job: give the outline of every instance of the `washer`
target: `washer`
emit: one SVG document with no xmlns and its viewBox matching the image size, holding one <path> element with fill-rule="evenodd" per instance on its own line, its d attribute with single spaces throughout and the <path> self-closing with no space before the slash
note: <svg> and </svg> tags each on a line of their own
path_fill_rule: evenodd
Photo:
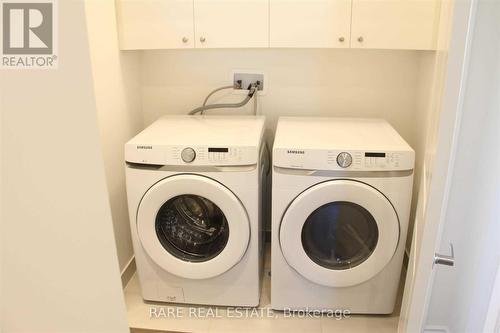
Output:
<svg viewBox="0 0 500 333">
<path fill-rule="evenodd" d="M 158 301 L 214 305 L 255 306 L 259 304 L 262 258 L 262 230 L 261 225 L 263 206 L 262 186 L 268 167 L 264 140 L 264 118 L 247 116 L 169 116 L 161 118 L 127 143 L 125 149 L 127 190 L 132 236 L 136 262 L 143 298 L 149 301 Z"/>
<path fill-rule="evenodd" d="M 315 118 L 279 118 L 273 150 L 272 221 L 272 266 L 271 301 L 273 309 L 328 310 L 348 310 L 352 313 L 381 314 L 393 313 L 401 271 L 409 217 L 414 165 L 414 151 L 386 121 L 377 119 Z"/>
</svg>

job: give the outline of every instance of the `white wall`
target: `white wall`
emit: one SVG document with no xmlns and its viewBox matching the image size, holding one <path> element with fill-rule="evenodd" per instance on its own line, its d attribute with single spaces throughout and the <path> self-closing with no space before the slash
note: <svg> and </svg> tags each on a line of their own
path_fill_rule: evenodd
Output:
<svg viewBox="0 0 500 333">
<path fill-rule="evenodd" d="M 2 256 L 2 295 L 0 332 L 62 332 L 128 332 L 119 272 L 100 145 L 90 63 L 83 1 L 59 1 L 59 68 L 55 70 L 6 70 L 0 72 L 2 128 L 1 132 L 2 150 L 2 232 L 1 236 Z"/>
<path fill-rule="evenodd" d="M 133 257 L 125 184 L 124 159 L 124 143 L 140 131 L 143 125 L 140 95 L 140 81 L 139 54 L 135 52 L 119 52 L 114 0 L 87 0 L 86 5 L 86 10 L 92 70 L 102 149 L 105 166 L 106 176 L 114 228 L 120 270 L 124 270 Z"/>
<path fill-rule="evenodd" d="M 450 242 L 455 245 L 456 266 L 452 269 L 438 266 L 433 287 L 427 320 L 427 324 L 447 327 L 453 332 L 482 332 L 497 269 L 500 263 L 500 244 L 497 239 L 500 234 L 500 177 L 498 173 L 500 169 L 500 28 L 500 1 L 479 0 L 473 34 L 461 125 L 458 141 L 458 148 L 447 210 L 446 223 L 441 248 L 443 252 L 447 251 Z"/>
<path fill-rule="evenodd" d="M 450 0 L 441 2 L 436 52 L 423 52 L 420 59 L 419 76 L 417 87 L 416 110 L 416 117 L 414 125 L 415 139 L 414 148 L 416 152 L 416 172 L 414 180 L 414 194 L 412 204 L 412 213 L 411 220 L 419 219 L 423 219 L 426 197 L 431 178 L 431 171 L 434 158 L 439 123 L 441 111 L 441 103 L 446 75 L 448 55 L 452 24 L 453 20 L 454 0 Z M 413 229 L 410 225 L 409 236 L 407 239 L 407 248 L 410 248 L 413 234 Z M 420 200 L 422 200 L 420 207 L 416 207 Z"/>
<path fill-rule="evenodd" d="M 369 117 L 382 117 L 391 122 L 410 143 L 415 143 L 414 127 L 416 90 L 419 71 L 420 52 L 410 51 L 289 49 L 251 49 L 249 50 L 204 50 L 144 51 L 142 57 L 142 102 L 145 124 L 149 124 L 164 114 L 184 114 L 201 104 L 207 93 L 218 86 L 231 84 L 230 77 L 232 69 L 258 69 L 266 72 L 267 94 L 259 98 L 259 111 L 268 117 L 270 127 L 273 128 L 278 117 L 284 115 L 315 116 L 319 115 Z M 242 99 L 241 95 L 218 99 L 224 101 Z"/>
<path fill-rule="evenodd" d="M 412 146 L 415 150 L 416 154 L 415 159 L 415 170 L 413 188 L 413 194 L 410 218 L 411 222 L 409 228 L 406 243 L 406 249 L 409 250 L 411 246 L 414 222 L 418 217 L 417 206 L 420 200 L 425 200 L 421 191 L 421 183 L 424 172 L 426 146 L 431 118 L 439 113 L 433 102 L 436 89 L 439 91 L 439 81 L 436 75 L 440 68 L 437 60 L 439 57 L 436 52 L 422 52 L 420 58 L 418 80 L 416 89 L 415 112 L 415 116 L 413 129 L 414 133 L 414 141 Z"/>
<path fill-rule="evenodd" d="M 394 50 L 290 49 L 273 49 L 255 50 L 206 50 L 144 51 L 142 55 L 142 108 L 146 126 L 164 114 L 184 114 L 201 104 L 208 92 L 217 87 L 230 84 L 231 71 L 235 69 L 256 69 L 266 72 L 265 82 L 267 94 L 259 97 L 258 112 L 267 116 L 271 142 L 276 122 L 279 116 L 289 115 L 306 116 L 334 116 L 377 117 L 386 118 L 416 150 L 418 158 L 422 158 L 426 121 L 429 108 L 427 104 L 432 84 L 435 52 L 399 51 Z M 224 91 L 215 96 L 214 101 L 223 102 L 241 100 L 243 95 L 232 95 Z M 229 110 L 233 113 L 253 111 L 253 104 L 242 110 Z M 417 164 L 416 178 L 418 182 L 422 162 Z"/>
</svg>

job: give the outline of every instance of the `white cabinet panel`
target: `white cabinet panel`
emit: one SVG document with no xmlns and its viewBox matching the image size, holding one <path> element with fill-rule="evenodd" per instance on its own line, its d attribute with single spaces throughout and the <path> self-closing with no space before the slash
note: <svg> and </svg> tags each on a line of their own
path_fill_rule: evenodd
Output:
<svg viewBox="0 0 500 333">
<path fill-rule="evenodd" d="M 435 50 L 441 0 L 117 0 L 117 19 L 119 28 L 121 49 L 165 49 L 188 48 L 245 48 L 278 47 L 305 48 L 365 48 Z"/>
<path fill-rule="evenodd" d="M 268 0 L 194 0 L 195 37 L 195 45 L 199 48 L 238 48 L 269 47 L 269 5 Z"/>
<path fill-rule="evenodd" d="M 351 0 L 270 0 L 270 47 L 277 47 L 335 48 L 348 48 L 350 44 L 351 4 Z"/>
<path fill-rule="evenodd" d="M 117 19 L 119 28 L 120 44 L 120 49 L 163 49 L 190 48 L 194 47 L 193 0 L 117 0 Z"/>
<path fill-rule="evenodd" d="M 356 48 L 404 49 L 415 49 L 419 50 L 435 49 L 439 15 L 440 0 L 353 0 L 352 13 L 351 47 Z"/>
</svg>

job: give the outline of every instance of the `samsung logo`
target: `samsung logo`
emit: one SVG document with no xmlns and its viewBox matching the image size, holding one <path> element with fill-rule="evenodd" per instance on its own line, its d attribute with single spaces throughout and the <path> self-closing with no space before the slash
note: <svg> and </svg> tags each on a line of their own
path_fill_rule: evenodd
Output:
<svg viewBox="0 0 500 333">
<path fill-rule="evenodd" d="M 290 154 L 298 154 L 302 155 L 306 153 L 305 152 L 304 150 L 287 150 L 287 153 Z"/>
<path fill-rule="evenodd" d="M 136 146 L 137 149 L 152 149 L 152 146 L 140 145 L 141 146 Z"/>
</svg>

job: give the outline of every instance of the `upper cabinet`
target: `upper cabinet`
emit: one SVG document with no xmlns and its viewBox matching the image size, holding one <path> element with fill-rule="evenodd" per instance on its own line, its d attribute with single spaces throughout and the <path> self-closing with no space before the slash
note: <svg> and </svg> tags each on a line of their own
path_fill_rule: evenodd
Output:
<svg viewBox="0 0 500 333">
<path fill-rule="evenodd" d="M 431 50 L 435 49 L 440 6 L 440 0 L 117 0 L 117 13 L 121 49 L 223 48 L 251 48 L 274 47 L 299 48 L 365 48 Z"/>
<path fill-rule="evenodd" d="M 269 15 L 268 0 L 194 0 L 195 39 L 196 47 L 203 48 L 256 48 L 269 46 Z"/>
<path fill-rule="evenodd" d="M 348 48 L 350 44 L 351 14 L 351 0 L 270 0 L 270 47 L 277 47 L 304 48 Z"/>
<path fill-rule="evenodd" d="M 351 48 L 404 49 L 427 50 L 436 48 L 436 41 L 439 16 L 440 4 L 439 0 L 352 0 Z"/>
<path fill-rule="evenodd" d="M 136 49 L 165 49 L 188 48 L 194 47 L 194 22 L 193 17 L 194 13 L 193 4 L 193 0 L 117 0 L 117 19 L 119 31 L 120 48 L 125 50 Z"/>
</svg>

